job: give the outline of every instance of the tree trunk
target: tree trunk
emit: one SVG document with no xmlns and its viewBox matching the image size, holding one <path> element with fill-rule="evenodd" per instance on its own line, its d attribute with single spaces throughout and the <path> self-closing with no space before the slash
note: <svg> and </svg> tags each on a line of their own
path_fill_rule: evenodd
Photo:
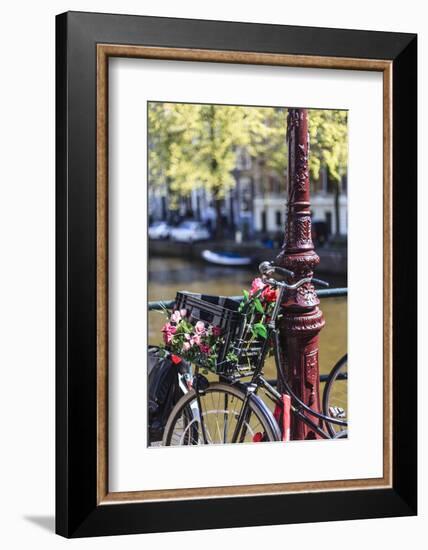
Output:
<svg viewBox="0 0 428 550">
<path fill-rule="evenodd" d="M 172 200 L 171 199 L 172 195 L 171 188 L 171 178 L 167 176 L 166 181 L 166 186 L 167 190 L 166 194 L 167 200 L 167 208 L 165 218 L 168 223 L 171 224 L 173 220 L 172 209 L 171 204 Z"/>
<path fill-rule="evenodd" d="M 341 192 L 340 186 L 340 182 L 335 182 L 334 200 L 335 214 L 335 227 L 336 231 L 335 232 L 336 236 L 339 236 L 341 232 L 340 221 L 340 190 Z"/>
<path fill-rule="evenodd" d="M 215 207 L 216 215 L 216 227 L 215 236 L 217 240 L 218 240 L 222 239 L 223 235 L 222 216 L 221 212 L 222 200 L 215 195 L 214 196 Z"/>
<path fill-rule="evenodd" d="M 222 221 L 221 216 L 221 200 L 219 197 L 220 191 L 221 193 L 221 188 L 214 186 L 213 191 L 213 196 L 216 214 L 216 220 L 215 235 L 216 239 L 221 239 L 223 235 Z M 215 121 L 215 106 L 211 104 L 210 111 L 210 116 L 209 120 L 210 128 L 210 137 L 213 154 L 211 161 L 211 171 L 214 179 L 217 171 L 218 167 L 217 161 L 214 154 L 215 146 L 215 133 L 214 129 Z"/>
</svg>

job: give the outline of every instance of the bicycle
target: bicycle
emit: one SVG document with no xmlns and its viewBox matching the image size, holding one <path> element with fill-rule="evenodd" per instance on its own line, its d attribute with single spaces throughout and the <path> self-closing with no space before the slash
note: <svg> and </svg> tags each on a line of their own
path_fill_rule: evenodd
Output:
<svg viewBox="0 0 428 550">
<path fill-rule="evenodd" d="M 322 412 L 316 411 L 302 402 L 292 390 L 280 366 L 281 362 L 278 319 L 281 313 L 281 306 L 286 292 L 295 289 L 308 282 L 329 286 L 322 280 L 306 277 L 293 284 L 272 278 L 274 272 L 288 277 L 294 275 L 291 271 L 264 261 L 259 267 L 264 283 L 276 292 L 276 298 L 263 337 L 255 337 L 249 318 L 248 308 L 242 307 L 234 300 L 228 298 L 198 295 L 181 291 L 177 295 L 175 305 L 176 310 L 185 309 L 192 319 L 221 327 L 225 336 L 218 354 L 214 371 L 219 377 L 219 382 L 210 382 L 200 371 L 205 365 L 196 363 L 194 373 L 189 365 L 185 374 L 181 374 L 180 385 L 184 394 L 177 402 L 168 419 L 164 430 L 163 445 L 190 445 L 283 440 L 280 417 L 285 413 L 283 395 L 263 376 L 263 368 L 268 352 L 273 351 L 277 371 L 281 381 L 283 391 L 288 396 L 291 414 L 308 426 L 323 439 L 335 439 L 347 437 L 348 420 L 345 411 L 331 404 L 332 387 L 337 380 L 347 379 L 347 356 L 343 357 L 333 368 L 326 380 L 322 401 Z M 260 395 L 261 391 L 275 406 L 274 414 Z"/>
</svg>

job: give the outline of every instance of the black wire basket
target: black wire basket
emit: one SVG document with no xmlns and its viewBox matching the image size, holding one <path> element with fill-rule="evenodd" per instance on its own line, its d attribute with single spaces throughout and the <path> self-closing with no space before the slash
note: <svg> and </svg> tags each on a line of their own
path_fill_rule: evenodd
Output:
<svg viewBox="0 0 428 550">
<path fill-rule="evenodd" d="M 235 374 L 242 376 L 249 375 L 257 363 L 264 341 L 259 337 L 254 336 L 249 326 L 249 317 L 245 310 L 240 311 L 240 303 L 228 297 L 192 293 L 185 291 L 181 291 L 176 294 L 175 306 L 176 310 L 186 309 L 188 321 L 194 324 L 198 321 L 202 321 L 205 326 L 218 327 L 221 331 L 221 344 L 217 349 L 217 357 L 215 366 L 207 365 L 202 355 L 198 366 L 210 369 L 218 375 Z M 230 360 L 231 351 L 234 359 Z"/>
</svg>

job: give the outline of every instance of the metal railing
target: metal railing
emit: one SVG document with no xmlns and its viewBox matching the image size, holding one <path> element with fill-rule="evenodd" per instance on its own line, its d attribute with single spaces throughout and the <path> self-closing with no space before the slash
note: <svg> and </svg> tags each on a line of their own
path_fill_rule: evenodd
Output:
<svg viewBox="0 0 428 550">
<path fill-rule="evenodd" d="M 322 289 L 318 290 L 317 293 L 318 296 L 324 298 L 342 297 L 347 296 L 349 290 L 345 287 L 346 288 Z M 175 300 L 170 300 L 166 301 L 153 301 L 149 302 L 148 307 L 148 311 L 159 311 L 163 309 L 171 309 L 174 305 Z M 339 380 L 347 380 L 347 374 L 340 373 L 337 378 Z M 328 375 L 326 374 L 320 374 L 320 382 L 326 382 Z M 243 298 L 242 296 L 230 296 L 229 298 L 240 302 Z M 272 379 L 267 382 L 275 387 L 277 384 L 277 379 Z"/>
<path fill-rule="evenodd" d="M 346 287 L 344 288 L 322 289 L 317 291 L 318 297 L 323 298 L 342 297 L 347 296 L 348 290 Z M 148 310 L 151 311 L 166 309 L 172 309 L 175 300 L 170 300 L 166 301 L 150 301 L 148 304 Z M 243 298 L 242 296 L 230 296 L 229 298 L 240 302 Z"/>
</svg>

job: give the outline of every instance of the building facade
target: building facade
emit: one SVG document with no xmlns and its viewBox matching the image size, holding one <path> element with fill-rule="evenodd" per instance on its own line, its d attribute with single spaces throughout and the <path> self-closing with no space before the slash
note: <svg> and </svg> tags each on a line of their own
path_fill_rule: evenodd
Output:
<svg viewBox="0 0 428 550">
<path fill-rule="evenodd" d="M 225 230 L 225 236 L 232 238 L 238 234 L 243 239 L 271 236 L 276 236 L 284 230 L 285 223 L 287 174 L 282 178 L 266 169 L 262 162 L 252 159 L 244 149 L 237 153 L 237 163 L 233 173 L 236 184 L 226 192 L 222 202 L 220 222 Z M 176 223 L 183 219 L 196 219 L 206 224 L 209 229 L 213 230 L 217 222 L 214 202 L 211 193 L 202 187 L 193 189 L 189 196 L 176 198 L 174 208 L 171 208 L 167 185 L 149 186 L 148 200 L 150 221 L 159 220 L 166 220 L 172 223 Z M 332 235 L 347 236 L 347 176 L 342 177 L 340 194 L 336 197 L 336 184 L 328 179 L 326 169 L 321 169 L 319 181 L 311 181 L 311 210 L 313 223 L 322 223 L 327 238 Z"/>
</svg>

